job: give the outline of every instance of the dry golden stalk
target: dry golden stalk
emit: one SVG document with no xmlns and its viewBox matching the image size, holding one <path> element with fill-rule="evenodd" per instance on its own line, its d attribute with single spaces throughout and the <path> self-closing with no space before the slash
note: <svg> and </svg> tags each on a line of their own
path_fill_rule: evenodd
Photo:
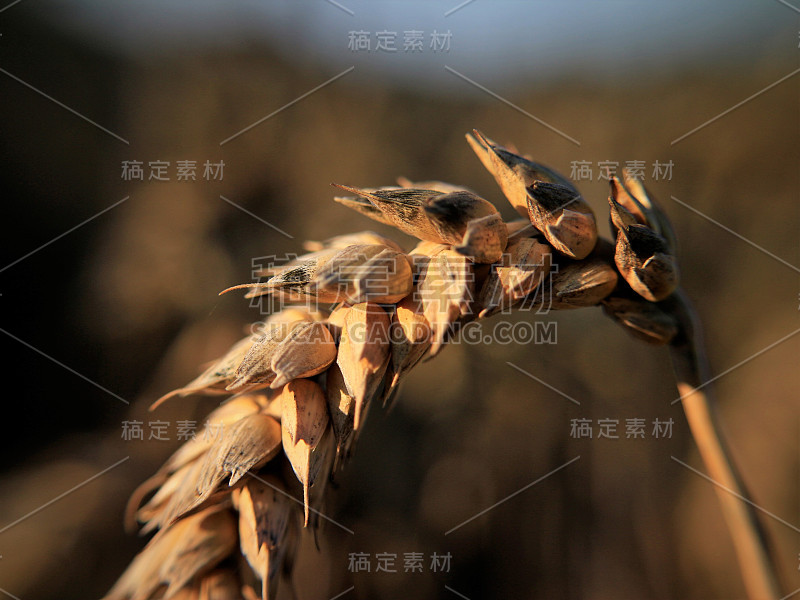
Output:
<svg viewBox="0 0 800 600">
<path fill-rule="evenodd" d="M 273 277 L 265 283 L 245 284 L 249 297 L 270 294 L 283 301 L 339 303 L 329 314 L 290 307 L 273 314 L 192 382 L 157 401 L 177 395 L 241 392 L 212 412 L 204 431 L 173 454 L 159 471 L 135 491 L 127 509 L 127 520 L 143 522 L 142 532 L 159 531 L 110 591 L 107 600 L 275 598 L 280 575 L 291 573 L 301 517 L 306 527 L 315 530 L 328 479 L 350 454 L 373 400 L 389 401 L 403 376 L 426 356 L 434 356 L 454 332 L 454 327 L 517 306 L 542 309 L 568 309 L 602 305 L 605 313 L 638 338 L 653 344 L 669 344 L 687 419 L 711 478 L 738 494 L 719 493 L 734 540 L 746 586 L 752 598 L 774 598 L 780 595 L 763 535 L 753 510 L 738 499 L 748 497 L 725 446 L 714 416 L 696 317 L 678 287 L 674 236 L 668 219 L 638 180 L 625 173 L 624 183 L 612 177 L 609 203 L 616 244 L 598 239 L 593 213 L 573 185 L 558 173 L 497 145 L 477 132 L 467 139 L 524 220 L 504 223 L 494 206 L 467 189 L 440 182 L 413 183 L 401 178 L 401 187 L 369 189 L 344 188 L 360 196 L 336 201 L 423 240 L 407 255 L 393 241 L 369 231 L 306 244 L 308 253 L 279 268 L 263 271 Z M 303 490 L 303 513 L 289 497 L 293 473 Z"/>
<path fill-rule="evenodd" d="M 753 503 L 749 501 L 750 495 L 732 459 L 720 427 L 710 384 L 711 379 L 697 315 L 683 292 L 679 291 L 669 301 L 679 329 L 669 348 L 680 398 L 693 436 L 710 478 L 719 485 L 714 486 L 733 540 L 746 590 L 750 598 L 755 600 L 784 598 L 774 567 L 775 562 L 768 545 L 766 532 L 759 520 Z"/>
</svg>

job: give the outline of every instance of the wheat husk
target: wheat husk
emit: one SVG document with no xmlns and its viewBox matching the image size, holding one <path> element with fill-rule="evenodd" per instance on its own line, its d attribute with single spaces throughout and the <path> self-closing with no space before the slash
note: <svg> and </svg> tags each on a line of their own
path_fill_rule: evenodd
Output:
<svg viewBox="0 0 800 600">
<path fill-rule="evenodd" d="M 361 303 L 353 306 L 346 316 L 340 339 L 339 350 L 336 362 L 342 374 L 349 395 L 354 398 L 354 429 L 358 429 L 366 413 L 370 401 L 381 383 L 388 364 L 390 352 L 390 317 L 379 305 L 372 303 Z"/>
<path fill-rule="evenodd" d="M 402 231 L 422 240 L 446 244 L 460 244 L 470 221 L 498 213 L 497 209 L 489 202 L 471 192 L 462 190 L 445 193 L 434 190 L 403 188 L 372 190 L 336 185 L 338 187 L 359 195 L 368 200 L 382 215 L 384 219 Z"/>
<path fill-rule="evenodd" d="M 337 353 L 335 341 L 329 329 L 325 323 L 319 322 L 303 323 L 298 324 L 285 339 L 280 342 L 272 355 L 271 369 L 276 374 L 276 378 L 269 386 L 273 389 L 278 389 L 293 379 L 311 377 L 322 372 L 335 360 Z"/>
<path fill-rule="evenodd" d="M 280 569 L 281 548 L 289 530 L 289 523 L 292 516 L 292 506 L 280 480 L 272 475 L 258 480 L 252 479 L 233 494 L 233 504 L 239 514 L 239 542 L 242 553 L 255 574 L 262 583 L 261 596 L 262 600 L 274 599 L 277 594 L 277 586 Z"/>
<path fill-rule="evenodd" d="M 334 466 L 335 471 L 349 454 L 354 432 L 355 399 L 350 394 L 340 368 L 335 362 L 326 373 L 326 399 L 336 446 L 336 458 Z"/>
<path fill-rule="evenodd" d="M 678 322 L 672 313 L 655 303 L 633 295 L 623 296 L 614 295 L 603 300 L 603 308 L 604 312 L 622 326 L 632 335 L 638 339 L 654 345 L 666 345 L 674 339 L 678 331 Z"/>
<path fill-rule="evenodd" d="M 467 187 L 458 185 L 436 180 L 420 181 L 413 181 L 404 177 L 398 177 L 397 182 L 400 187 L 405 188 L 432 190 L 446 194 L 454 192 L 468 192 L 474 194 L 474 191 Z"/>
<path fill-rule="evenodd" d="M 235 371 L 236 378 L 225 388 L 229 391 L 239 391 L 246 386 L 251 388 L 255 385 L 268 386 L 278 376 L 272 368 L 273 357 L 283 341 L 288 338 L 294 329 L 306 323 L 306 321 L 295 321 L 260 333 L 245 355 L 241 360 Z"/>
<path fill-rule="evenodd" d="M 315 481 L 322 461 L 319 454 L 315 452 L 327 429 L 329 420 L 324 392 L 319 385 L 308 379 L 299 379 L 291 382 L 284 387 L 281 396 L 283 416 L 281 422 L 282 442 L 284 451 L 298 479 L 303 486 L 304 498 L 305 524 L 309 519 L 309 490 Z"/>
<path fill-rule="evenodd" d="M 484 166 L 494 177 L 505 196 L 521 216 L 528 217 L 527 195 L 526 188 L 536 181 L 548 182 L 562 185 L 572 189 L 574 195 L 578 194 L 577 190 L 568 179 L 552 169 L 517 154 L 489 139 L 477 130 L 473 130 L 472 134 L 467 134 L 466 139 Z"/>
<path fill-rule="evenodd" d="M 226 354 L 211 365 L 200 375 L 185 386 L 170 392 L 162 396 L 151 405 L 150 410 L 153 410 L 166 401 L 176 396 L 186 396 L 199 393 L 208 394 L 228 394 L 227 388 L 236 378 L 236 369 L 247 354 L 254 343 L 258 340 L 258 336 L 250 335 L 235 344 Z"/>
<path fill-rule="evenodd" d="M 410 264 L 405 254 L 381 245 L 352 245 L 339 251 L 316 275 L 307 288 L 318 300 L 332 303 L 343 302 L 354 304 L 367 301 L 382 303 L 394 303 L 406 296 L 413 288 L 413 277 Z"/>
<path fill-rule="evenodd" d="M 548 242 L 559 252 L 574 259 L 583 259 L 591 253 L 597 242 L 598 236 L 595 218 L 589 206 L 581 196 L 575 192 L 574 188 L 555 183 L 536 181 L 526 188 L 528 212 L 529 217 L 533 225 L 542 232 Z"/>
<path fill-rule="evenodd" d="M 474 275 L 471 261 L 462 255 L 450 249 L 433 248 L 434 253 L 429 256 L 420 254 L 417 263 L 417 299 L 421 304 L 423 312 L 433 331 L 433 339 L 430 351 L 432 356 L 436 355 L 440 350 L 452 325 L 462 316 L 471 315 L 471 306 L 474 299 Z"/>
<path fill-rule="evenodd" d="M 398 385 L 402 375 L 411 369 L 426 355 L 432 344 L 433 332 L 430 324 L 424 314 L 422 306 L 418 299 L 409 296 L 396 305 L 392 318 L 390 340 L 391 338 L 391 377 L 388 387 L 387 394 Z"/>
<path fill-rule="evenodd" d="M 509 310 L 535 291 L 541 284 L 550 271 L 552 252 L 551 247 L 533 238 L 520 238 L 508 247 L 501 261 L 492 267 L 482 286 L 478 295 L 479 317 L 485 318 L 503 310 Z"/>
<path fill-rule="evenodd" d="M 213 507 L 179 521 L 161 535 L 156 536 L 134 560 L 103 600 L 147 600 L 161 586 L 167 586 L 162 598 L 168 599 L 174 596 L 197 574 L 212 568 L 232 552 L 236 545 L 237 536 L 235 519 L 229 511 Z"/>
<path fill-rule="evenodd" d="M 632 198 L 614 179 L 611 185 L 611 194 L 608 199 L 612 225 L 616 230 L 615 264 L 621 275 L 632 289 L 644 298 L 651 301 L 659 301 L 664 299 L 677 289 L 679 277 L 677 263 L 667 240 L 647 224 L 638 221 L 642 216 L 635 205 L 630 209 L 618 202 L 618 198 Z"/>
<path fill-rule="evenodd" d="M 401 253 L 405 251 L 399 244 L 392 239 L 372 231 L 363 231 L 355 233 L 336 236 L 327 239 L 320 242 L 314 241 L 307 241 L 303 243 L 303 247 L 307 250 L 313 252 L 330 249 L 343 249 L 353 245 L 382 245 Z"/>
</svg>

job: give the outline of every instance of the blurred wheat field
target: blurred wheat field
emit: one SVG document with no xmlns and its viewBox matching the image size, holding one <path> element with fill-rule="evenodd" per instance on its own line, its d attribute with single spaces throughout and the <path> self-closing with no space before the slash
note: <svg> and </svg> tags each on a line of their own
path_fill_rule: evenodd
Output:
<svg viewBox="0 0 800 600">
<path fill-rule="evenodd" d="M 114 390 L 132 403 L 125 406 L 5 336 L 6 351 L 22 358 L 6 399 L 23 409 L 5 439 L 0 495 L 0 588 L 22 599 L 101 597 L 143 542 L 122 529 L 122 513 L 128 494 L 176 448 L 178 441 L 122 441 L 121 421 L 199 419 L 216 405 L 215 399 L 181 399 L 147 414 L 152 400 L 197 375 L 197 366 L 221 355 L 258 311 L 218 291 L 251 278 L 251 260 L 275 253 L 301 253 L 301 241 L 366 229 L 390 231 L 333 203 L 331 182 L 379 186 L 403 175 L 413 180 L 440 179 L 464 184 L 513 214 L 462 139 L 475 126 L 569 175 L 573 161 L 645 161 L 647 185 L 666 209 L 678 233 L 683 282 L 704 320 L 713 373 L 720 374 L 798 329 L 797 272 L 684 206 L 684 202 L 793 265 L 798 265 L 798 79 L 794 77 L 674 145 L 676 139 L 795 69 L 796 62 L 765 62 L 604 82 L 565 75 L 558 84 L 521 86 L 507 94 L 515 103 L 581 140 L 579 147 L 467 84 L 459 98 L 422 96 L 385 86 L 374 88 L 356 72 L 223 146 L 219 142 L 334 75 L 314 65 L 298 67 L 257 48 L 114 64 L 103 81 L 92 83 L 89 103 L 113 131 L 131 132 L 131 146 L 117 145 L 55 112 L 20 117 L 20 106 L 41 100 L 11 81 L 0 99 L 4 158 L 0 173 L 9 216 L 2 249 L 4 264 L 127 195 L 129 200 L 94 223 L 85 236 L 74 235 L 3 274 L 4 329 Z M 674 456 L 702 470 L 682 414 L 663 350 L 640 347 L 596 310 L 554 315 L 559 336 L 553 345 L 454 345 L 409 376 L 390 415 L 374 411 L 334 496 L 335 518 L 355 534 L 330 526 L 321 531 L 319 552 L 308 538 L 298 567 L 301 598 L 327 598 L 354 585 L 353 598 L 455 597 L 445 585 L 471 598 L 743 598 L 732 549 L 711 484 L 670 459 Z M 798 482 L 798 337 L 792 337 L 717 380 L 722 415 L 731 447 L 757 503 L 787 523 L 764 516 L 788 593 L 800 587 L 797 568 Z M 176 160 L 225 161 L 223 181 L 123 182 L 119 176 L 121 160 Z M 351 573 L 348 567 L 350 553 L 409 553 L 452 554 L 450 573 Z M 572 419 L 620 419 L 621 440 L 570 437 Z M 624 439 L 627 418 L 675 420 L 671 439 Z M 49 42 L 86 79 L 101 60 L 67 38 Z M 579 461 L 450 534 L 445 532 L 580 454 Z M 13 527 L 2 528 L 128 455 L 126 463 Z M 596 166 L 593 180 L 577 184 L 598 215 L 606 215 L 607 181 L 598 181 Z M 38 156 L 24 141 L 55 130 L 62 132 Z M 580 402 L 579 407 L 507 365 L 510 361 Z M 671 181 L 651 181 L 654 161 L 674 162 Z M 220 194 L 290 235 L 292 240 L 219 198 Z M 70 92 L 54 79 L 51 93 L 69 103 Z"/>
</svg>

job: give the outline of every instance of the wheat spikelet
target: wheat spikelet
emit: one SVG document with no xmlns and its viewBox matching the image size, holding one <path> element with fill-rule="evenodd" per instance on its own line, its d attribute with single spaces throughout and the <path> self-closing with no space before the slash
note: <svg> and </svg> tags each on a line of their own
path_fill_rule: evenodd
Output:
<svg viewBox="0 0 800 600">
<path fill-rule="evenodd" d="M 598 239 L 594 214 L 573 184 L 553 170 L 501 147 L 476 131 L 466 139 L 523 219 L 504 223 L 494 205 L 464 187 L 436 181 L 414 183 L 401 177 L 400 187 L 364 188 L 336 186 L 356 195 L 335 200 L 378 222 L 389 224 L 421 240 L 407 254 L 398 243 L 368 230 L 304 244 L 307 252 L 281 267 L 260 272 L 270 280 L 231 287 L 248 290 L 247 297 L 271 295 L 287 303 L 309 301 L 336 305 L 329 311 L 314 312 L 290 306 L 270 316 L 189 384 L 160 398 L 153 407 L 168 399 L 189 394 L 236 394 L 211 413 L 204 431 L 173 454 L 161 469 L 133 493 L 127 512 L 127 523 L 140 522 L 144 532 L 158 531 L 106 596 L 106 600 L 165 598 L 274 598 L 281 576 L 290 577 L 297 540 L 303 528 L 316 529 L 329 480 L 346 463 L 374 401 L 389 403 L 403 377 L 424 358 L 435 356 L 457 332 L 458 325 L 517 307 L 565 309 L 598 306 L 638 339 L 672 347 L 680 386 L 697 385 L 699 350 L 694 341 L 690 310 L 679 293 L 674 234 L 666 217 L 639 180 L 626 173 L 623 181 L 611 177 L 609 202 L 614 242 Z M 705 411 L 695 408 L 704 399 L 694 394 L 693 410 L 686 412 L 717 474 L 736 485 L 736 474 Z M 731 526 L 740 556 L 765 556 L 752 523 L 731 508 Z M 751 594 L 777 590 L 767 562 L 746 577 Z M 303 501 L 292 501 L 291 490 L 300 483 Z"/>
</svg>

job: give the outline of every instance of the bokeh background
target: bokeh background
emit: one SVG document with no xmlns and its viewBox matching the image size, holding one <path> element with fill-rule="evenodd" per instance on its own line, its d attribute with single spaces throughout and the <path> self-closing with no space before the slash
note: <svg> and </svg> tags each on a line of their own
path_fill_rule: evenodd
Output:
<svg viewBox="0 0 800 600">
<path fill-rule="evenodd" d="M 145 541 L 122 530 L 126 497 L 178 446 L 173 426 L 169 442 L 122 440 L 123 421 L 170 421 L 202 418 L 219 400 L 185 398 L 148 414 L 152 400 L 195 376 L 199 365 L 221 354 L 259 313 L 238 295 L 216 296 L 220 289 L 250 280 L 253 259 L 301 251 L 301 241 L 369 228 L 404 238 L 333 203 L 331 182 L 368 186 L 393 183 L 398 175 L 466 184 L 514 216 L 462 137 L 474 127 L 569 175 L 577 161 L 588 163 L 592 177 L 577 182 L 599 216 L 607 213 L 601 162 L 644 162 L 645 182 L 661 201 L 679 234 L 683 282 L 703 319 L 725 430 L 769 531 L 787 595 L 800 589 L 799 304 L 800 6 L 782 0 L 751 2 L 382 2 L 38 2 L 23 0 L 0 7 L 0 192 L 0 348 L 5 366 L 0 466 L 0 595 L 20 600 L 100 598 Z M 728 599 L 745 595 L 712 484 L 672 459 L 704 471 L 676 398 L 666 350 L 642 346 L 596 310 L 513 318 L 557 322 L 557 344 L 454 345 L 412 373 L 391 413 L 374 412 L 327 511 L 355 535 L 329 525 L 321 531 L 319 552 L 308 539 L 298 567 L 299 598 L 366 598 L 581 598 Z M 347 557 L 358 553 L 398 555 L 398 573 L 351 573 Z M 619 419 L 618 440 L 597 439 L 597 419 Z M 625 419 L 646 419 L 646 439 L 625 439 Z M 402 573 L 403 554 L 424 553 L 424 573 Z M 571 437 L 572 419 L 592 419 L 593 439 Z M 196 181 L 177 181 L 177 161 L 197 161 Z M 122 161 L 142 161 L 145 181 L 125 180 Z M 396 32 L 397 53 L 375 50 L 380 31 Z M 433 573 L 429 564 L 432 553 L 452 555 L 448 573 Z M 422 31 L 423 49 L 403 51 L 404 31 Z M 671 439 L 652 437 L 654 419 L 674 421 Z M 168 181 L 147 180 L 154 161 L 168 161 Z M 371 52 L 347 47 L 357 31 L 369 34 Z M 203 177 L 204 162 L 224 163 L 222 178 Z M 581 403 L 575 403 L 510 366 L 510 362 Z M 517 491 L 513 497 L 447 535 L 449 530 Z M 432 33 L 449 34 L 448 48 L 431 48 Z M 670 176 L 653 177 L 654 162 L 673 164 Z"/>
</svg>

